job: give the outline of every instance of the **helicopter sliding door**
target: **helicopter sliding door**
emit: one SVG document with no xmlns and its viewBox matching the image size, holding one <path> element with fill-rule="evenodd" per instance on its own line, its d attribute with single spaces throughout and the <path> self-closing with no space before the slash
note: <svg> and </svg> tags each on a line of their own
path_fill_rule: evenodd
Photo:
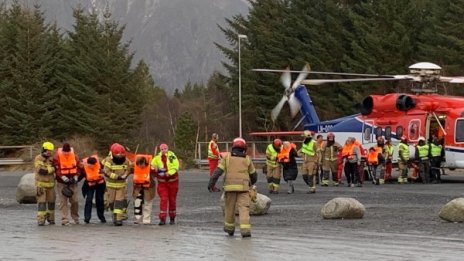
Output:
<svg viewBox="0 0 464 261">
<path fill-rule="evenodd" d="M 426 132 L 426 138 L 431 141 L 433 138 L 437 138 L 442 141 L 444 138 L 444 128 L 446 121 L 446 114 L 441 114 L 433 112 L 434 113 L 430 113 L 427 117 Z"/>
</svg>

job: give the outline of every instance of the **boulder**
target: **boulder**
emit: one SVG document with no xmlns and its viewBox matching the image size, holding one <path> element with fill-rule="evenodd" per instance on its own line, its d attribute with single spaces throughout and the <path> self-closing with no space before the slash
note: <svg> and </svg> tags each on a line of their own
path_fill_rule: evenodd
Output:
<svg viewBox="0 0 464 261">
<path fill-rule="evenodd" d="M 452 200 L 446 204 L 442 207 L 439 213 L 439 217 L 444 220 L 451 222 L 464 222 L 464 198 L 457 198 Z"/>
<path fill-rule="evenodd" d="M 365 212 L 365 208 L 360 202 L 353 198 L 338 197 L 331 200 L 326 203 L 321 210 L 321 213 L 324 219 L 358 219 L 362 218 Z"/>
<path fill-rule="evenodd" d="M 270 198 L 265 195 L 258 193 L 257 192 L 257 197 L 256 202 L 251 202 L 250 207 L 250 215 L 262 215 L 267 214 L 268 211 L 272 202 Z M 224 199 L 224 195 L 223 193 L 220 200 L 220 204 L 223 211 L 224 211 L 225 204 Z M 236 213 L 238 216 L 238 209 L 236 209 Z"/>
<path fill-rule="evenodd" d="M 25 204 L 32 204 L 37 203 L 36 196 L 37 190 L 36 192 L 35 179 L 35 175 L 34 173 L 30 173 L 22 176 L 17 187 L 16 192 L 16 199 L 18 203 Z"/>
</svg>

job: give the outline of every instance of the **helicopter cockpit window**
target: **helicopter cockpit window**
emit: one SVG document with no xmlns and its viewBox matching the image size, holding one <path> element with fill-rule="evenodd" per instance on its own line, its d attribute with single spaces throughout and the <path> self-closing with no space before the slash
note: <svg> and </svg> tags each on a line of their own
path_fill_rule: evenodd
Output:
<svg viewBox="0 0 464 261">
<path fill-rule="evenodd" d="M 418 140 L 420 133 L 419 134 L 420 130 L 419 128 L 420 124 L 421 123 L 417 120 L 411 120 L 409 124 L 409 139 L 412 140 Z"/>
<path fill-rule="evenodd" d="M 375 130 L 376 139 L 377 138 L 379 137 L 382 136 L 382 128 L 381 127 L 377 127 Z"/>
<path fill-rule="evenodd" d="M 403 136 L 403 128 L 402 126 L 398 126 L 396 129 L 396 134 L 398 140 L 399 138 L 400 140 L 401 136 Z"/>
<path fill-rule="evenodd" d="M 366 128 L 364 129 L 364 133 L 363 137 L 365 141 L 370 141 L 371 133 L 371 128 Z"/>
<path fill-rule="evenodd" d="M 386 127 L 385 128 L 385 139 L 390 139 L 391 137 L 391 128 L 392 127 L 388 126 Z"/>
<path fill-rule="evenodd" d="M 455 132 L 456 142 L 464 142 L 464 119 L 458 119 L 456 123 L 456 128 Z"/>
</svg>

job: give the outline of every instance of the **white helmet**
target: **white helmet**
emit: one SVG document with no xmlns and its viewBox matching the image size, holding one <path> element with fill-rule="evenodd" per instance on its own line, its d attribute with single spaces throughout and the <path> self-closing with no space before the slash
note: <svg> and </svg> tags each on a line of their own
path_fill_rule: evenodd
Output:
<svg viewBox="0 0 464 261">
<path fill-rule="evenodd" d="M 419 141 L 425 141 L 425 137 L 421 136 L 420 136 L 418 140 Z"/>
</svg>

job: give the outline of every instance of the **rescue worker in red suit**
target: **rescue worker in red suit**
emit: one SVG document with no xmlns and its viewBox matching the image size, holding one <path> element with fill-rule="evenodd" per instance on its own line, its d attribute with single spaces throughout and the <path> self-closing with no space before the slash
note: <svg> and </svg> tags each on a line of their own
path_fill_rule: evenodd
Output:
<svg viewBox="0 0 464 261">
<path fill-rule="evenodd" d="M 106 179 L 107 194 L 109 207 L 113 214 L 112 218 L 114 226 L 122 226 L 128 203 L 127 202 L 127 184 L 126 180 L 130 172 L 132 165 L 131 161 L 126 158 L 126 150 L 120 143 L 113 143 L 110 148 L 110 153 L 102 162 Z"/>
<path fill-rule="evenodd" d="M 62 148 L 59 148 L 53 159 L 56 173 L 57 187 L 58 198 L 60 199 L 59 208 L 61 212 L 63 226 L 69 225 L 68 212 L 68 204 L 70 204 L 71 217 L 74 221 L 75 224 L 79 224 L 78 201 L 78 184 L 80 173 L 79 160 L 73 149 L 69 143 L 64 143 Z M 65 190 L 70 190 L 73 192 L 65 196 Z"/>
<path fill-rule="evenodd" d="M 174 225 L 176 216 L 176 203 L 179 184 L 179 176 L 178 172 L 179 168 L 179 162 L 177 156 L 173 152 L 169 150 L 167 144 L 162 144 L 158 147 L 160 148 L 160 153 L 154 157 L 151 163 L 152 168 L 156 171 L 156 175 L 158 183 L 158 194 L 160 198 L 160 209 L 159 218 L 160 220 L 159 225 L 165 225 L 168 214 L 170 219 L 170 225 Z"/>
<path fill-rule="evenodd" d="M 218 139 L 219 138 L 217 133 L 212 133 L 212 138 L 208 145 L 208 156 L 209 168 L 209 172 L 210 178 L 217 167 L 219 162 L 220 156 L 221 158 L 217 143 Z M 220 189 L 214 187 L 212 192 L 220 192 Z"/>
<path fill-rule="evenodd" d="M 84 210 L 84 221 L 86 224 L 90 223 L 93 201 L 95 194 L 95 203 L 98 217 L 101 223 L 106 223 L 106 219 L 104 215 L 104 195 L 106 188 L 106 183 L 105 183 L 103 166 L 99 160 L 98 155 L 94 155 L 83 159 L 82 162 L 83 168 L 82 175 L 85 179 L 85 180 L 82 186 L 82 191 L 84 196 L 86 200 Z"/>
<path fill-rule="evenodd" d="M 246 141 L 242 138 L 234 138 L 231 152 L 226 154 L 209 180 L 208 189 L 211 192 L 220 176 L 225 172 L 224 183 L 224 197 L 225 201 L 224 214 L 224 230 L 229 236 L 233 236 L 235 231 L 235 217 L 236 209 L 238 208 L 240 224 L 240 229 L 242 237 L 251 237 L 251 228 L 249 211 L 251 198 L 250 197 L 250 187 L 256 183 L 257 179 L 257 174 L 252 161 L 250 157 L 246 155 L 247 146 Z"/>
<path fill-rule="evenodd" d="M 298 156 L 303 157 L 302 173 L 302 177 L 304 181 L 309 188 L 308 193 L 316 193 L 316 179 L 318 164 L 319 154 L 317 142 L 313 139 L 314 133 L 306 129 L 303 134 L 304 139 L 302 145 L 301 149 L 297 151 Z"/>
<path fill-rule="evenodd" d="M 337 156 L 338 152 L 343 147 L 339 143 L 335 141 L 335 136 L 331 131 L 327 136 L 327 141 L 323 145 L 321 149 L 321 158 L 319 159 L 319 163 L 322 164 L 323 174 L 323 178 L 321 182 L 321 186 L 328 186 L 330 182 L 330 173 L 332 173 L 332 179 L 334 186 L 338 186 L 337 173 L 338 164 L 338 160 Z"/>
<path fill-rule="evenodd" d="M 41 149 L 41 153 L 35 157 L 34 162 L 35 185 L 37 189 L 36 195 L 37 203 L 37 221 L 39 226 L 44 226 L 46 221 L 51 225 L 55 225 L 55 200 L 56 196 L 55 191 L 55 168 L 53 167 L 52 156 L 54 149 L 53 143 L 49 142 L 44 142 Z"/>
<path fill-rule="evenodd" d="M 278 194 L 279 190 L 281 175 L 281 166 L 278 162 L 278 156 L 281 151 L 282 147 L 282 141 L 279 139 L 274 139 L 272 143 L 267 146 L 266 151 L 266 175 L 269 193 L 272 194 Z"/>
<path fill-rule="evenodd" d="M 134 209 L 134 224 L 151 224 L 151 217 L 153 201 L 156 192 L 155 171 L 150 167 L 150 163 L 152 159 L 151 155 L 138 154 L 135 158 L 136 160 L 134 167 L 133 174 L 133 187 Z"/>
</svg>

